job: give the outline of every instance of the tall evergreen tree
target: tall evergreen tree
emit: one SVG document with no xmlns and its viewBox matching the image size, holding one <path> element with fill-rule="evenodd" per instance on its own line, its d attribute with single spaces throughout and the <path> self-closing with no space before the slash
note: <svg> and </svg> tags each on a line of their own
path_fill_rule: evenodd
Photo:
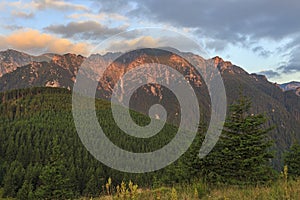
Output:
<svg viewBox="0 0 300 200">
<path fill-rule="evenodd" d="M 285 165 L 289 166 L 288 167 L 288 173 L 293 176 L 300 176 L 300 144 L 298 143 L 294 143 L 291 147 L 289 151 L 286 154 L 284 160 Z"/>
<path fill-rule="evenodd" d="M 32 192 L 33 188 L 31 183 L 30 183 L 26 180 L 23 184 L 21 188 L 19 190 L 17 194 L 17 198 L 20 200 L 24 200 L 33 199 L 31 196 L 31 194 L 33 191 Z"/>
<path fill-rule="evenodd" d="M 264 128 L 263 126 L 266 121 L 266 117 L 261 114 L 254 114 L 248 113 L 251 107 L 251 103 L 250 99 L 242 95 L 241 95 L 234 104 L 230 106 L 230 113 L 226 120 L 222 134 L 217 145 L 211 154 L 204 159 L 204 173 L 210 181 L 232 184 L 255 184 L 268 181 L 272 175 L 272 171 L 269 162 L 273 155 L 269 152 L 269 148 L 272 144 L 267 135 L 272 128 Z"/>
<path fill-rule="evenodd" d="M 41 183 L 40 187 L 37 188 L 36 193 L 36 197 L 39 199 L 69 199 L 73 197 L 73 193 L 70 180 L 67 176 L 67 174 L 65 166 L 64 157 L 60 149 L 60 147 L 58 143 L 58 137 L 56 137 L 55 139 L 54 137 L 53 148 L 53 152 L 50 159 L 51 159 L 49 165 L 46 165 L 43 169 L 39 178 L 40 178 Z"/>
<path fill-rule="evenodd" d="M 24 179 L 25 171 L 23 167 L 20 162 L 16 161 L 14 161 L 11 165 L 9 169 L 4 178 L 3 182 L 4 196 L 14 197 L 17 193 L 17 192 L 21 187 Z"/>
<path fill-rule="evenodd" d="M 98 187 L 97 182 L 97 178 L 93 175 L 92 175 L 86 185 L 86 187 L 84 191 L 84 194 L 89 197 L 94 197 L 99 195 L 100 191 L 100 187 Z"/>
</svg>

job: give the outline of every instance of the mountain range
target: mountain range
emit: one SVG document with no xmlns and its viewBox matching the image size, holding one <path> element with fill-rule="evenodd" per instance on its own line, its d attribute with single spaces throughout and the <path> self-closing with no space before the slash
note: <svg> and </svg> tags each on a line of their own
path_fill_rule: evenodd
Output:
<svg viewBox="0 0 300 200">
<path fill-rule="evenodd" d="M 279 85 L 282 90 L 285 91 L 291 91 L 289 90 L 295 91 L 298 96 L 300 95 L 300 82 L 292 81 L 287 83 L 281 84 Z"/>
<path fill-rule="evenodd" d="M 218 68 L 223 79 L 226 91 L 228 105 L 232 103 L 238 96 L 242 89 L 243 94 L 251 98 L 252 102 L 251 113 L 265 113 L 268 119 L 266 126 L 272 126 L 276 127 L 270 133 L 270 137 L 275 143 L 274 149 L 275 153 L 274 165 L 278 170 L 282 164 L 282 152 L 289 148 L 292 143 L 300 140 L 300 82 L 293 82 L 279 85 L 268 81 L 265 76 L 256 74 L 250 74 L 240 67 L 233 64 L 218 57 L 216 57 L 206 60 L 199 56 L 191 53 L 182 53 L 187 57 L 197 63 L 201 63 L 209 61 L 213 63 L 214 67 Z M 80 55 L 70 54 L 60 55 L 51 53 L 35 56 L 9 49 L 5 51 L 0 52 L 0 91 L 5 92 L 13 89 L 33 87 L 54 87 L 67 88 L 71 91 L 76 80 L 76 76 L 81 65 L 87 58 Z M 208 124 L 211 111 L 209 110 L 211 104 L 207 88 L 202 76 L 211 76 L 211 74 L 204 74 L 200 75 L 191 64 L 177 54 L 168 51 L 153 49 L 142 49 L 129 54 L 122 55 L 119 53 L 108 53 L 104 55 L 94 54 L 88 59 L 92 62 L 106 64 L 111 63 L 105 71 L 95 65 L 91 65 L 92 74 L 86 75 L 91 79 L 99 81 L 96 96 L 103 99 L 110 99 L 113 89 L 117 82 L 125 73 L 142 64 L 158 62 L 172 67 L 182 74 L 189 82 L 193 88 L 198 99 L 200 109 L 203 117 L 206 124 Z M 157 84 L 146 84 L 135 91 L 131 98 L 130 107 L 142 113 L 147 114 L 150 106 L 156 103 L 162 104 L 168 112 L 167 120 L 176 125 L 180 122 L 180 106 L 174 94 L 167 88 Z M 164 77 L 170 80 L 174 74 L 161 70 L 151 71 L 152 77 Z M 100 79 L 96 76 L 100 71 L 104 74 Z"/>
</svg>

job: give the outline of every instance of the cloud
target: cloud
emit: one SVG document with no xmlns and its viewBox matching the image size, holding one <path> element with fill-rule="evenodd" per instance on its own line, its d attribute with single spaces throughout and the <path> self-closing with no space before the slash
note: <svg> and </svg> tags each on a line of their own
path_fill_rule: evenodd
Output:
<svg viewBox="0 0 300 200">
<path fill-rule="evenodd" d="M 184 1 L 177 1 L 175 4 L 173 0 L 165 0 L 160 2 L 148 0 L 140 0 L 134 14 L 138 12 L 142 14 L 145 19 L 152 20 L 159 22 L 168 23 L 178 27 L 187 27 L 198 28 L 200 34 L 218 41 L 224 41 L 228 44 L 239 44 L 248 45 L 263 39 L 269 39 L 274 41 L 278 41 L 284 38 L 289 37 L 296 33 L 300 33 L 300 27 L 298 20 L 300 17 L 300 1 L 291 0 L 283 1 L 254 0 L 250 1 L 219 0 L 203 1 L 188 0 Z M 270 52 L 262 52 L 262 56 L 267 56 Z"/>
<path fill-rule="evenodd" d="M 127 13 L 135 9 L 136 8 L 136 4 L 140 3 L 138 2 L 122 0 L 103 0 L 99 1 L 97 0 L 93 0 L 93 6 L 99 8 L 99 13 L 103 12 L 110 13 Z"/>
<path fill-rule="evenodd" d="M 79 39 L 103 39 L 103 37 L 108 37 L 115 34 L 122 32 L 126 30 L 126 27 L 112 28 L 110 28 L 97 22 L 93 21 L 86 21 L 82 22 L 71 22 L 66 25 L 52 25 L 45 28 L 44 29 L 44 30 L 49 31 L 53 33 L 59 34 L 65 37 L 71 38 L 72 37 L 76 37 Z"/>
<path fill-rule="evenodd" d="M 272 53 L 271 51 L 267 50 L 266 50 L 261 46 L 255 46 L 257 47 L 252 48 L 252 50 L 254 53 L 258 53 L 258 55 L 265 58 L 269 57 Z"/>
<path fill-rule="evenodd" d="M 35 0 L 31 3 L 32 5 L 32 6 L 39 10 L 44 10 L 49 8 L 61 10 L 78 10 L 87 11 L 89 10 L 86 6 L 78 4 L 68 2 L 61 0 Z"/>
<path fill-rule="evenodd" d="M 211 49 L 217 51 L 221 51 L 225 50 L 225 49 L 228 44 L 225 40 L 211 39 L 210 40 L 206 40 L 205 43 L 205 47 L 209 49 Z"/>
<path fill-rule="evenodd" d="M 41 33 L 37 30 L 29 29 L 23 30 L 16 31 L 11 34 L 7 36 L 0 36 L 0 44 L 2 49 L 13 48 L 37 54 L 41 54 L 47 52 L 51 52 L 61 54 L 70 52 L 85 55 L 89 54 L 88 48 L 89 50 L 89 45 L 85 43 L 74 43 L 67 39 L 58 38 L 49 34 Z"/>
<path fill-rule="evenodd" d="M 25 19 L 29 19 L 34 17 L 34 13 L 32 12 L 28 13 L 20 11 L 15 11 L 15 10 L 11 12 L 12 16 Z"/>
<path fill-rule="evenodd" d="M 99 48 L 104 49 L 105 52 L 100 52 L 98 53 L 115 52 L 123 52 L 130 51 L 141 48 L 153 48 L 174 49 L 178 50 L 182 52 L 191 52 L 195 51 L 199 55 L 205 58 L 208 58 L 208 54 L 192 40 L 188 40 L 184 37 L 179 35 L 170 35 L 170 32 L 162 32 L 158 35 L 152 35 L 153 31 L 149 30 L 138 30 L 131 32 L 126 32 L 124 37 L 124 34 L 120 35 L 117 37 L 112 38 L 112 40 L 107 40 L 107 44 L 105 43 Z"/>
<path fill-rule="evenodd" d="M 298 44 L 298 46 L 293 49 L 290 54 L 290 58 L 288 62 L 280 66 L 277 70 L 279 70 L 283 72 L 281 73 L 289 74 L 297 72 L 300 72 L 300 44 Z"/>
<path fill-rule="evenodd" d="M 25 28 L 23 26 L 15 25 L 2 25 L 2 27 L 8 30 L 14 31 L 17 30 Z"/>
<path fill-rule="evenodd" d="M 292 60 L 291 59 L 288 63 L 277 68 L 277 70 L 283 71 L 282 72 L 282 73 L 289 74 L 297 72 L 300 72 L 300 62 L 295 62 Z"/>
<path fill-rule="evenodd" d="M 279 73 L 273 70 L 264 70 L 266 71 L 262 71 L 257 74 L 260 74 L 265 75 L 269 78 L 279 77 L 281 75 Z"/>
<path fill-rule="evenodd" d="M 3 1 L 1 4 L 2 7 L 8 6 L 20 10 L 25 10 L 23 9 L 32 10 L 30 11 L 38 10 L 55 9 L 64 11 L 65 10 L 74 10 L 85 11 L 89 11 L 88 7 L 87 7 L 83 5 L 67 2 L 63 0 L 33 0 L 29 2 L 17 1 L 12 2 L 8 1 Z"/>
<path fill-rule="evenodd" d="M 140 36 L 142 37 L 137 37 L 139 38 L 125 40 L 117 41 L 112 42 L 107 49 L 107 51 L 116 52 L 125 52 L 129 50 L 146 47 L 149 48 L 154 47 L 158 47 L 160 43 L 160 39 L 156 39 L 150 36 Z"/>
<path fill-rule="evenodd" d="M 181 1 L 174 4 L 172 0 L 166 0 L 159 4 L 154 1 L 145 0 L 143 2 L 151 11 L 156 19 L 165 20 L 179 24 L 183 26 L 198 27 L 201 29 L 206 30 L 221 38 L 225 37 L 233 39 L 239 38 L 239 34 L 246 35 L 259 38 L 264 37 L 277 39 L 283 37 L 292 32 L 298 32 L 300 28 L 299 26 L 295 25 L 299 16 L 300 2 L 292 0 L 282 1 L 276 1 L 272 2 L 265 0 L 241 1 L 224 0 L 222 1 L 215 0 L 209 1 L 192 1 L 194 0 Z"/>
<path fill-rule="evenodd" d="M 103 21 L 108 20 L 121 21 L 125 21 L 129 19 L 125 16 L 115 13 L 105 13 L 103 12 L 98 14 L 88 13 L 78 13 L 72 14 L 69 16 L 68 16 L 69 18 L 78 20 L 79 19 L 97 20 Z"/>
</svg>

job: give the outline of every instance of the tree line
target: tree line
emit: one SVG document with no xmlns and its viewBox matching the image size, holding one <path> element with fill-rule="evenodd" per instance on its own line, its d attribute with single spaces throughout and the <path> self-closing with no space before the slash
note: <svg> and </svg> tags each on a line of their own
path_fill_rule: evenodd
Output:
<svg viewBox="0 0 300 200">
<path fill-rule="evenodd" d="M 162 185 L 171 185 L 176 183 L 191 182 L 197 179 L 203 179 L 209 183 L 245 185 L 250 184 L 264 184 L 276 178 L 278 173 L 271 168 L 270 159 L 273 155 L 269 148 L 273 145 L 268 135 L 271 128 L 263 128 L 267 118 L 262 114 L 250 114 L 251 100 L 241 94 L 239 99 L 231 106 L 221 137 L 213 151 L 202 160 L 197 156 L 207 128 L 205 122 L 200 123 L 198 134 L 188 151 L 174 163 L 159 171 L 142 174 L 135 174 L 123 173 L 109 168 L 98 161 L 90 154 L 82 144 L 76 132 L 71 111 L 71 94 L 68 90 L 55 88 L 29 88 L 31 89 L 16 90 L 0 94 L 0 136 L 1 140 L 0 147 L 0 185 L 3 189 L 5 197 L 16 197 L 20 199 L 70 199 L 82 196 L 97 196 L 105 192 L 105 181 L 110 177 L 117 183 L 132 180 L 141 187 L 156 187 Z M 117 145 L 127 150 L 137 152 L 148 152 L 160 148 L 169 142 L 177 131 L 177 127 L 167 124 L 159 134 L 147 140 L 130 137 L 122 132 L 114 122 L 109 103 L 102 100 L 97 100 L 96 105 L 99 122 L 107 136 Z M 300 150 L 299 145 L 294 145 L 286 156 L 285 162 L 289 167 L 290 175 L 300 176 Z M 132 116 L 138 124 L 147 124 L 150 119 L 144 115 L 131 111 Z M 109 151 L 106 156 L 110 156 Z"/>
</svg>

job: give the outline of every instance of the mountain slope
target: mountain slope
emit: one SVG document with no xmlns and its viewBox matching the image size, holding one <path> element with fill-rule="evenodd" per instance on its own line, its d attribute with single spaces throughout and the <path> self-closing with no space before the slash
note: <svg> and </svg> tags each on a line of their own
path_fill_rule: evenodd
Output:
<svg viewBox="0 0 300 200">
<path fill-rule="evenodd" d="M 35 61 L 37 62 L 41 62 L 45 61 L 46 62 L 50 61 L 55 54 L 45 54 L 38 56 L 34 56 L 21 52 L 15 51 L 17 50 L 8 49 L 8 50 L 0 52 L 0 77 L 7 73 L 8 73 L 12 72 L 18 68 L 28 64 Z"/>
<path fill-rule="evenodd" d="M 111 177 L 115 183 L 120 183 L 124 180 L 133 180 L 139 184 L 139 187 L 150 187 L 154 182 L 158 182 L 167 184 L 180 182 L 186 182 L 194 178 L 195 174 L 191 173 L 196 170 L 192 168 L 191 161 L 195 162 L 196 158 L 191 159 L 188 151 L 183 157 L 185 165 L 181 160 L 170 165 L 166 168 L 155 172 L 138 174 L 131 174 L 125 173 L 109 168 L 94 158 L 83 145 L 76 131 L 72 114 L 72 96 L 70 91 L 66 89 L 56 88 L 27 88 L 29 89 L 16 90 L 0 93 L 0 136 L 1 140 L 0 147 L 0 184 L 4 191 L 4 196 L 15 197 L 19 191 L 28 184 L 32 185 L 31 192 L 35 195 L 37 190 L 42 189 L 42 178 L 41 174 L 49 173 L 53 181 L 63 178 L 68 184 L 55 188 L 57 185 L 51 185 L 51 190 L 55 190 L 67 189 L 71 191 L 71 197 L 76 199 L 82 196 L 99 196 L 101 192 L 105 192 L 100 189 L 105 185 L 108 178 Z M 113 120 L 109 102 L 98 99 L 95 101 L 96 113 L 100 124 L 108 138 L 115 144 L 126 150 L 133 152 L 150 152 L 155 149 L 159 149 L 171 140 L 177 132 L 177 128 L 169 124 L 165 125 L 160 133 L 149 139 L 142 139 L 128 136 L 121 131 Z M 149 123 L 149 118 L 138 113 L 132 111 L 131 115 L 136 122 L 141 125 L 145 125 Z M 61 169 L 53 173 L 49 172 L 49 169 L 56 169 L 58 164 Z M 108 156 L 113 156 L 112 152 L 104 152 Z"/>
<path fill-rule="evenodd" d="M 239 88 L 242 88 L 244 94 L 250 97 L 253 103 L 252 113 L 265 113 L 268 118 L 268 125 L 276 128 L 270 133 L 270 137 L 275 141 L 276 158 L 274 160 L 274 164 L 278 170 L 282 164 L 282 152 L 288 148 L 296 140 L 300 141 L 300 118 L 299 114 L 300 108 L 300 97 L 295 94 L 295 92 L 283 91 L 275 84 L 268 81 L 265 76 L 247 73 L 246 71 L 239 67 L 218 57 L 210 59 L 221 72 L 226 89 L 228 104 L 230 104 L 236 99 L 239 94 Z M 130 54 L 126 54 L 119 57 L 121 53 L 112 53 L 102 56 L 97 54 L 88 59 L 92 63 L 91 68 L 92 73 L 87 75 L 91 79 L 99 81 L 97 92 L 97 97 L 104 99 L 110 99 L 112 93 L 112 89 L 120 78 L 127 72 L 142 64 L 158 62 L 172 67 L 185 76 L 192 86 L 197 96 L 200 109 L 207 125 L 209 123 L 210 113 L 210 99 L 208 93 L 207 87 L 202 78 L 190 63 L 173 53 L 160 50 L 146 49 L 141 49 Z M 78 69 L 85 58 L 71 54 L 61 55 L 56 55 L 52 56 L 50 61 L 46 62 L 33 62 L 27 65 L 19 67 L 15 70 L 0 77 L 0 91 L 10 90 L 16 88 L 23 88 L 35 86 L 43 86 L 62 87 L 72 89 Z M 180 105 L 172 92 L 166 88 L 155 84 L 147 84 L 137 89 L 132 96 L 130 103 L 131 108 L 147 115 L 150 106 L 157 103 L 162 104 L 168 112 L 168 121 L 176 125 L 180 122 Z M 152 77 L 164 77 L 170 80 L 174 75 L 165 71 L 151 71 Z M 189 53 L 184 54 L 197 63 L 207 62 L 199 56 Z M 105 65 L 115 59 L 118 58 L 114 62 L 109 65 L 105 72 L 98 64 Z M 99 79 L 96 74 L 103 71 L 104 76 Z M 211 74 L 203 74 L 203 76 L 211 77 Z"/>
</svg>

